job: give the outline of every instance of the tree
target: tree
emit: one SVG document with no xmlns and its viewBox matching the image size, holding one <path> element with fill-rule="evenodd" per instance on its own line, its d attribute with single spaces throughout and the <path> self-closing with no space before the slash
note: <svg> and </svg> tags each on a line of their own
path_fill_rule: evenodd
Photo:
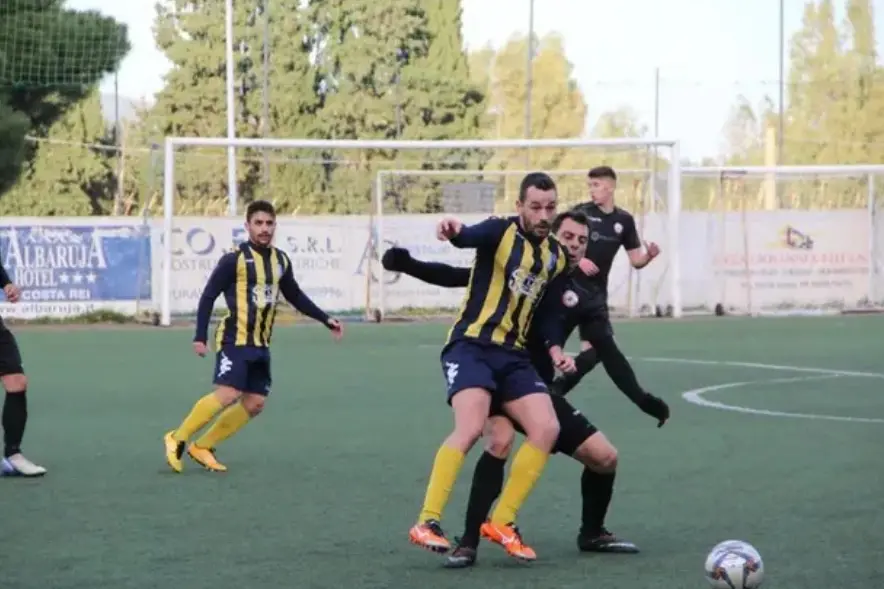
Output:
<svg viewBox="0 0 884 589">
<path fill-rule="evenodd" d="M 36 140 L 33 147 L 34 155 L 27 163 L 19 181 L 0 201 L 0 215 L 50 216 L 81 216 L 110 214 L 115 185 L 111 159 L 104 148 L 109 146 L 107 128 L 103 115 L 98 90 L 93 90 L 88 96 L 68 109 L 65 114 Z"/>
<path fill-rule="evenodd" d="M 844 81 L 846 64 L 838 30 L 834 18 L 833 0 L 821 0 L 818 5 L 809 1 L 805 7 L 802 29 L 796 33 L 791 42 L 791 59 L 789 75 L 789 123 L 786 135 L 788 139 L 787 161 L 797 163 L 842 163 L 842 131 L 848 123 L 849 109 Z"/>
<path fill-rule="evenodd" d="M 845 55 L 846 67 L 845 73 L 849 76 L 847 86 L 848 103 L 854 123 L 845 129 L 847 136 L 846 146 L 850 148 L 849 161 L 855 163 L 880 162 L 884 156 L 884 147 L 881 143 L 884 139 L 884 68 L 879 66 L 875 40 L 874 16 L 870 0 L 849 0 L 847 4 L 847 16 L 845 26 L 850 43 Z"/>
<path fill-rule="evenodd" d="M 535 55 L 532 69 L 531 120 L 530 138 L 574 138 L 582 136 L 586 126 L 586 106 L 583 95 L 573 77 L 573 67 L 567 59 L 561 37 L 549 35 L 535 41 Z M 471 62 L 480 66 L 473 72 L 474 82 L 485 82 L 486 112 L 482 132 L 485 138 L 522 138 L 526 133 L 525 105 L 527 96 L 526 65 L 527 37 L 512 37 L 491 59 L 487 47 L 471 56 Z M 531 168 L 549 170 L 586 167 L 585 155 L 574 149 L 533 149 L 529 150 L 497 150 L 485 165 L 487 169 L 499 170 Z M 506 184 L 504 197 L 511 202 L 517 193 L 519 178 L 513 177 Z M 585 193 L 585 188 L 579 187 L 579 194 Z M 560 192 L 564 192 L 564 186 L 560 186 Z"/>
<path fill-rule="evenodd" d="M 88 96 L 103 76 L 114 71 L 130 48 L 125 26 L 112 19 L 91 11 L 85 12 L 63 9 L 63 0 L 8 0 L 0 4 L 0 96 L 0 161 L 0 195 L 15 183 L 24 164 L 36 156 L 37 150 L 24 144 L 27 133 L 40 136 L 65 114 L 71 106 Z"/>
<path fill-rule="evenodd" d="M 157 6 L 156 41 L 173 66 L 153 106 L 133 133 L 136 142 L 143 145 L 160 142 L 164 136 L 222 137 L 227 135 L 225 32 L 225 5 L 221 0 L 177 0 Z M 255 9 L 256 3 L 235 2 L 234 7 L 235 69 L 235 129 L 238 137 L 260 137 L 266 125 L 278 136 L 311 136 L 311 115 L 318 105 L 309 58 L 310 45 L 304 42 L 308 26 L 304 21 L 304 11 L 297 6 L 278 5 L 270 15 L 270 79 L 279 97 L 271 101 L 270 120 L 264 121 L 262 111 L 263 15 Z M 226 150 L 215 149 L 181 149 L 176 155 L 176 181 L 179 210 L 199 213 L 219 206 L 223 210 L 228 190 Z M 316 185 L 299 177 L 306 167 L 285 161 L 264 171 L 261 154 L 253 150 L 237 150 L 237 188 L 244 201 L 262 195 L 262 172 L 270 172 L 272 185 L 289 185 L 296 189 Z M 285 159 L 288 154 L 273 153 L 269 159 L 274 162 Z M 303 195 L 309 200 L 310 192 Z"/>
<path fill-rule="evenodd" d="M 401 100 L 400 112 L 397 117 L 397 136 L 407 139 L 422 140 L 472 139 L 479 136 L 484 98 L 479 86 L 471 80 L 468 59 L 463 47 L 460 0 L 425 0 L 421 3 L 425 14 L 428 39 L 426 54 L 407 59 L 402 71 L 397 74 L 395 90 Z M 474 168 L 481 166 L 483 155 L 463 150 L 440 151 L 434 150 L 420 155 L 418 161 L 404 153 L 397 154 L 397 167 L 417 167 L 436 170 Z M 403 212 L 434 212 L 440 210 L 441 181 L 425 178 L 419 182 L 412 182 L 407 193 L 400 191 L 389 195 L 393 208 Z"/>
<path fill-rule="evenodd" d="M 807 1 L 801 29 L 791 39 L 788 101 L 785 111 L 785 152 L 781 162 L 788 164 L 857 164 L 879 162 L 884 156 L 884 70 L 877 62 L 874 25 L 871 3 L 867 0 L 848 0 L 847 16 L 840 31 L 836 24 L 832 0 Z M 727 128 L 729 141 L 729 163 L 742 164 L 769 163 L 770 157 L 765 158 L 765 144 L 772 144 L 771 130 L 777 125 L 770 98 L 757 109 L 752 109 L 746 104 L 739 105 Z M 865 206 L 865 189 L 859 180 L 819 177 L 816 182 L 779 180 L 776 184 L 781 206 Z M 758 200 L 769 206 L 771 189 L 758 190 L 766 195 Z"/>
<path fill-rule="evenodd" d="M 725 160 L 728 165 L 765 165 L 765 135 L 768 129 L 776 124 L 776 115 L 773 103 L 769 97 L 765 96 L 760 104 L 756 107 L 751 104 L 745 96 L 739 96 L 735 105 L 731 108 L 731 112 L 723 130 Z"/>
</svg>

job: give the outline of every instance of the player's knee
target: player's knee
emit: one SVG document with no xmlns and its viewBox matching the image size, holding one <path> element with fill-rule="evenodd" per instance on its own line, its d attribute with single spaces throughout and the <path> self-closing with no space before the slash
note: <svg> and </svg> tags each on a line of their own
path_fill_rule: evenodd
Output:
<svg viewBox="0 0 884 589">
<path fill-rule="evenodd" d="M 18 374 L 10 374 L 0 377 L 3 384 L 4 390 L 10 393 L 19 393 L 25 391 L 28 385 L 28 380 L 26 375 L 20 373 Z"/>
<path fill-rule="evenodd" d="M 551 450 L 554 446 L 560 434 L 560 426 L 558 421 L 553 415 L 553 418 L 541 422 L 540 427 L 537 433 L 538 441 L 542 441 L 544 447 Z"/>
<path fill-rule="evenodd" d="M 267 399 L 264 396 L 255 394 L 245 394 L 242 398 L 242 403 L 245 410 L 251 417 L 255 417 L 263 411 Z"/>
<path fill-rule="evenodd" d="M 485 451 L 499 459 L 506 459 L 509 455 L 513 447 L 515 436 L 515 431 L 511 422 L 505 418 L 490 418 L 485 428 Z"/>
<path fill-rule="evenodd" d="M 485 421 L 484 416 L 481 415 L 469 414 L 465 412 L 455 412 L 455 425 L 454 430 L 445 442 L 447 445 L 458 449 L 465 453 L 468 452 L 482 435 Z"/>
<path fill-rule="evenodd" d="M 576 458 L 589 468 L 599 473 L 611 473 L 616 471 L 618 464 L 618 451 L 603 434 L 599 432 L 583 442 L 575 454 Z"/>
<path fill-rule="evenodd" d="M 231 405 L 240 398 L 241 394 L 238 390 L 227 386 L 219 386 L 214 393 L 220 404 L 225 407 Z"/>
<path fill-rule="evenodd" d="M 548 418 L 542 418 L 534 419 L 530 426 L 525 425 L 526 438 L 535 446 L 544 450 L 551 451 L 559 437 L 560 427 L 558 420 L 553 415 Z"/>
<path fill-rule="evenodd" d="M 616 471 L 618 463 L 618 452 L 612 445 L 607 450 L 599 455 L 596 460 L 596 468 L 597 472 L 606 473 L 612 473 Z"/>
<path fill-rule="evenodd" d="M 487 392 L 480 389 L 466 389 L 457 393 L 452 399 L 451 403 L 454 413 L 454 430 L 445 443 L 464 452 L 468 452 L 480 437 L 481 437 L 490 408 L 490 396 Z"/>
</svg>

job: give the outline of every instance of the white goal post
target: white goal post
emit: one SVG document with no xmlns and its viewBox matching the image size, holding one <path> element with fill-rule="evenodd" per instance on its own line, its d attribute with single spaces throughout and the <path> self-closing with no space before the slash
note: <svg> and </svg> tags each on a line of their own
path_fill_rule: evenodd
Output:
<svg viewBox="0 0 884 589">
<path fill-rule="evenodd" d="M 878 196 L 884 188 L 884 164 L 853 165 L 713 166 L 682 168 L 682 256 L 684 265 L 705 264 L 695 253 L 704 248 L 710 252 L 705 262 L 710 274 L 699 283 L 691 276 L 683 276 L 681 288 L 689 294 L 705 293 L 707 310 L 714 299 L 716 314 L 771 315 L 811 315 L 884 310 L 884 226 L 880 222 L 884 199 Z M 703 184 L 708 195 L 700 211 L 689 195 Z M 686 309 L 703 305 L 701 300 L 682 300 Z M 688 237 L 697 237 L 693 248 Z"/>
<path fill-rule="evenodd" d="M 636 271 L 630 268 L 624 256 L 617 256 L 609 282 L 609 305 L 612 313 L 617 316 L 637 317 L 656 313 L 662 299 L 669 305 L 671 291 L 663 293 L 668 271 L 656 273 L 649 282 L 650 288 L 642 293 L 642 275 L 649 273 Z M 618 168 L 616 172 L 618 180 L 617 202 L 636 217 L 640 237 L 645 237 L 642 230 L 646 224 L 645 210 L 659 214 L 664 220 L 673 198 L 668 193 L 661 196 L 658 179 L 667 178 L 671 171 L 661 172 L 652 168 Z M 389 214 L 383 208 L 384 196 L 392 184 L 404 181 L 426 178 L 453 183 L 468 183 L 472 181 L 501 183 L 511 179 L 513 189 L 522 178 L 534 170 L 522 169 L 476 169 L 449 170 L 393 169 L 379 170 L 376 174 L 375 201 L 376 215 L 380 219 Z M 595 164 L 588 162 L 587 166 L 577 169 L 543 169 L 556 181 L 559 191 L 559 210 L 564 211 L 589 199 L 586 184 L 588 172 Z M 649 223 L 652 234 L 645 238 L 657 242 L 668 250 L 671 239 L 668 235 L 669 229 L 665 221 Z M 389 310 L 385 301 L 386 283 L 382 281 L 378 286 L 378 305 L 381 315 L 386 317 Z M 514 202 L 504 202 L 504 213 L 514 212 Z M 378 241 L 392 243 L 396 240 L 380 235 Z"/>
<path fill-rule="evenodd" d="M 884 165 L 812 166 L 682 166 L 678 218 L 681 269 L 679 283 L 669 284 L 667 263 L 656 263 L 639 272 L 632 270 L 623 255 L 615 259 L 609 282 L 611 312 L 619 316 L 666 315 L 670 288 L 678 290 L 681 314 L 778 315 L 802 315 L 884 310 L 884 280 L 881 263 L 884 258 L 884 229 L 878 210 L 884 207 L 884 199 L 877 196 L 884 186 Z M 664 210 L 673 199 L 660 196 L 668 193 L 667 176 L 649 168 L 618 168 L 618 203 L 634 214 L 642 237 L 660 241 L 666 250 L 670 229 L 666 221 L 674 211 Z M 386 195 L 407 193 L 410 185 L 422 186 L 421 178 L 434 179 L 438 184 L 499 186 L 507 180 L 516 180 L 527 171 L 516 169 L 429 170 L 393 169 L 377 171 L 376 204 Z M 586 201 L 585 168 L 548 170 L 559 186 L 560 208 Z M 402 306 L 401 296 L 381 311 L 397 312 Z"/>
<path fill-rule="evenodd" d="M 260 150 L 340 150 L 427 151 L 476 150 L 589 149 L 609 148 L 613 150 L 636 149 L 652 150 L 663 149 L 657 156 L 658 161 L 666 160 L 661 176 L 666 179 L 666 207 L 664 256 L 666 256 L 666 286 L 661 298 L 665 299 L 673 317 L 681 317 L 680 259 L 678 255 L 669 256 L 668 252 L 679 252 L 679 215 L 681 208 L 681 176 L 679 144 L 678 140 L 629 138 L 621 139 L 563 139 L 449 140 L 422 141 L 406 140 L 337 140 L 169 137 L 165 140 L 163 196 L 163 235 L 172 236 L 175 226 L 175 208 L 178 185 L 176 181 L 176 152 L 188 148 L 208 148 Z M 171 325 L 173 308 L 172 293 L 175 288 L 173 272 L 173 249 L 167 240 L 161 249 L 160 298 L 160 325 Z M 389 217 L 383 210 L 383 199 L 378 195 L 373 229 L 377 235 L 377 242 L 383 246 Z M 381 278 L 378 285 L 378 308 L 385 309 L 385 281 Z M 599 163 L 594 157 L 587 157 L 586 170 Z M 385 247 L 376 247 L 378 266 Z M 236 211 L 236 203 L 232 201 L 230 209 Z"/>
</svg>

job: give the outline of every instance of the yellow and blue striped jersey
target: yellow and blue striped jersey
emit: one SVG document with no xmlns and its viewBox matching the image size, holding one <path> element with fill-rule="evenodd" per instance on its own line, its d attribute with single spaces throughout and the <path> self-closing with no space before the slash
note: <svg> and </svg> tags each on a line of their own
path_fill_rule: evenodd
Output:
<svg viewBox="0 0 884 589">
<path fill-rule="evenodd" d="M 522 231 L 518 217 L 491 218 L 472 226 L 466 226 L 450 241 L 455 247 L 476 249 L 475 259 L 459 316 L 449 332 L 447 344 L 459 339 L 471 339 L 498 345 L 505 348 L 521 350 L 525 348 L 529 327 L 541 301 L 554 282 L 559 285 L 568 268 L 568 258 L 566 252 L 552 234 L 542 239 Z"/>
<path fill-rule="evenodd" d="M 225 254 L 220 260 L 206 284 L 198 306 L 195 341 L 206 342 L 211 314 L 215 300 L 223 294 L 228 310 L 217 328 L 215 342 L 217 348 L 226 345 L 258 347 L 269 347 L 280 294 L 302 313 L 328 326 L 329 317 L 306 296 L 294 278 L 291 261 L 285 252 L 272 246 L 260 246 L 247 242 L 238 246 L 235 251 Z"/>
</svg>

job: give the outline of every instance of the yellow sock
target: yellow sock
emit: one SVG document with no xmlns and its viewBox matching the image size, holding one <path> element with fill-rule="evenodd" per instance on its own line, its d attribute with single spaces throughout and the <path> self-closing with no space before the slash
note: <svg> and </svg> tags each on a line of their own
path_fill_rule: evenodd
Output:
<svg viewBox="0 0 884 589">
<path fill-rule="evenodd" d="M 173 435 L 174 439 L 178 441 L 186 441 L 198 431 L 211 421 L 223 408 L 222 404 L 214 393 L 210 393 L 197 401 L 193 408 Z"/>
<path fill-rule="evenodd" d="M 233 435 L 249 422 L 251 417 L 247 411 L 241 403 L 235 403 L 223 411 L 217 420 L 194 444 L 201 448 L 214 448 L 219 444 Z"/>
<path fill-rule="evenodd" d="M 436 455 L 430 477 L 425 497 L 424 504 L 419 517 L 418 524 L 431 519 L 441 521 L 441 516 L 457 478 L 465 457 L 461 451 L 442 444 Z"/>
<path fill-rule="evenodd" d="M 520 448 L 514 458 L 509 475 L 497 505 L 491 517 L 492 524 L 503 525 L 515 522 L 519 510 L 524 503 L 543 471 L 550 455 L 526 441 Z"/>
</svg>

